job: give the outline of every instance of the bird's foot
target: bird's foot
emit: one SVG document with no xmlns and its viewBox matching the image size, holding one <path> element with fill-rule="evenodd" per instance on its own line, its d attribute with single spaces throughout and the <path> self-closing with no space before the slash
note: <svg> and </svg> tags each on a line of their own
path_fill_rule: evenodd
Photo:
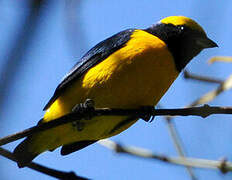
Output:
<svg viewBox="0 0 232 180">
<path fill-rule="evenodd" d="M 80 114 L 84 114 L 86 120 L 87 120 L 91 119 L 95 108 L 94 109 L 94 105 L 95 105 L 93 100 L 89 99 L 85 99 L 87 100 L 83 103 L 82 103 L 75 105 L 73 109 L 72 108 L 72 112 L 79 112 Z"/>
<path fill-rule="evenodd" d="M 151 122 L 154 120 L 155 116 L 152 115 L 154 110 L 154 106 L 142 106 L 141 109 L 143 113 L 143 114 L 140 118 L 147 122 Z"/>
<path fill-rule="evenodd" d="M 94 107 L 94 101 L 90 99 L 85 99 L 87 100 L 83 103 L 77 104 L 72 110 L 72 112 L 77 112 L 81 114 L 84 114 L 84 118 L 85 120 L 89 120 L 93 117 L 93 113 L 95 108 Z M 82 131 L 83 130 L 85 125 L 84 121 L 79 120 L 77 121 L 72 122 L 73 127 L 75 127 L 78 131 Z"/>
</svg>

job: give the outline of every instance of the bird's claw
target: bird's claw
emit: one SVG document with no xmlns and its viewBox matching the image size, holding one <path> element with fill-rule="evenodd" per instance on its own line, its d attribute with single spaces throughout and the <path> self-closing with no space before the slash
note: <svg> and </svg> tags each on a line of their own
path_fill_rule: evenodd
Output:
<svg viewBox="0 0 232 180">
<path fill-rule="evenodd" d="M 73 109 L 72 108 L 72 112 L 77 112 L 81 114 L 84 114 L 84 119 L 86 120 L 90 120 L 93 116 L 93 112 L 95 108 L 94 107 L 94 101 L 90 99 L 85 99 L 87 100 L 83 103 L 82 103 L 75 105 Z M 78 131 L 82 131 L 84 129 L 85 123 L 83 121 L 79 120 L 77 121 L 72 122 L 73 127 L 75 127 Z"/>
<path fill-rule="evenodd" d="M 141 107 L 143 114 L 140 118 L 147 122 L 151 122 L 150 123 L 154 120 L 155 116 L 152 115 L 153 111 L 154 111 L 154 107 L 152 106 L 143 106 Z"/>
<path fill-rule="evenodd" d="M 75 105 L 73 109 L 72 108 L 72 112 L 78 112 L 82 114 L 85 114 L 85 119 L 90 119 L 92 118 L 92 114 L 95 108 L 94 107 L 94 101 L 90 99 L 85 99 L 87 100 L 83 103 L 82 103 Z"/>
</svg>

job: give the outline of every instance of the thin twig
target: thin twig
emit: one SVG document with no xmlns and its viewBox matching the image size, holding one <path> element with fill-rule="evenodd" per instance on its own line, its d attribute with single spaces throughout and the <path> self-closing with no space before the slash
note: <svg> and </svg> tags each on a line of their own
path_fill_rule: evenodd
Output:
<svg viewBox="0 0 232 180">
<path fill-rule="evenodd" d="M 168 128 L 169 134 L 172 140 L 176 150 L 177 151 L 179 156 L 184 157 L 185 157 L 185 153 L 183 149 L 183 143 L 182 145 L 180 141 L 181 139 L 177 132 L 177 128 L 174 125 L 174 123 L 171 117 L 172 116 L 165 116 L 166 123 Z M 187 172 L 192 180 L 197 180 L 197 178 L 191 167 L 187 166 L 184 167 L 186 168 Z M 159 103 L 157 106 L 158 108 L 162 108 L 162 107 Z"/>
<path fill-rule="evenodd" d="M 67 172 L 55 170 L 32 162 L 27 165 L 28 169 L 29 168 L 42 173 L 53 177 L 62 180 L 87 180 L 89 179 L 79 176 L 78 176 L 73 172 Z M 11 152 L 2 148 L 0 148 L 0 155 L 5 157 L 11 160 L 16 162 L 16 160 Z"/>
<path fill-rule="evenodd" d="M 208 62 L 210 64 L 214 63 L 215 62 L 220 62 L 218 61 L 223 62 L 227 62 L 231 63 L 232 61 L 232 57 L 230 56 L 214 56 L 216 57 L 212 57 Z"/>
<path fill-rule="evenodd" d="M 227 80 L 223 81 L 218 79 L 215 79 L 208 77 L 196 75 L 195 74 L 184 71 L 184 76 L 185 78 L 189 78 L 195 80 L 196 80 L 213 83 L 219 83 L 220 85 L 217 89 L 207 93 L 192 103 L 188 106 L 186 107 L 190 107 L 195 106 L 201 104 L 207 103 L 210 101 L 211 101 L 221 93 L 226 90 L 230 89 L 232 86 L 231 87 L 231 82 L 232 78 L 230 76 Z M 166 118 L 169 130 L 171 136 L 175 146 L 177 150 L 179 155 L 184 157 L 184 152 L 178 136 L 176 132 L 176 130 L 172 123 L 172 121 L 173 117 L 167 116 Z M 190 175 L 192 179 L 196 179 L 190 167 L 187 167 L 188 172 Z M 216 59 L 212 59 L 212 63 Z"/>
<path fill-rule="evenodd" d="M 181 157 L 185 157 L 185 153 L 183 147 L 183 146 L 180 141 L 180 136 L 178 136 L 177 130 L 175 126 L 174 127 L 173 119 L 169 118 L 169 116 L 166 116 L 165 118 L 166 120 L 169 133 L 178 154 Z M 197 178 L 193 171 L 191 167 L 187 166 L 186 165 L 186 169 L 188 173 L 192 180 L 197 180 Z"/>
<path fill-rule="evenodd" d="M 188 105 L 184 107 L 186 107 L 186 108 L 204 104 L 211 102 L 213 100 L 219 95 L 225 91 L 232 89 L 232 75 L 230 75 L 226 80 L 221 83 L 219 87 L 209 92 L 208 92 L 197 99 Z M 169 117 L 170 121 L 173 117 Z"/>
<path fill-rule="evenodd" d="M 0 139 L 0 146 L 17 140 L 41 131 L 43 131 L 64 124 L 80 120 L 80 119 L 84 118 L 86 119 L 90 117 L 101 116 L 131 116 L 135 117 L 137 116 L 138 118 L 143 117 L 146 115 L 157 116 L 165 116 L 169 115 L 174 116 L 178 115 L 185 116 L 199 116 L 204 118 L 210 115 L 215 114 L 232 114 L 232 107 L 221 107 L 205 105 L 204 106 L 198 107 L 194 107 L 178 109 L 150 109 L 150 111 L 144 110 L 144 108 L 132 109 L 118 109 L 100 108 L 94 109 L 89 112 L 90 111 L 80 112 L 76 112 L 76 111 L 53 120 L 46 123 L 43 123 L 25 130 L 6 137 Z"/>
<path fill-rule="evenodd" d="M 223 83 L 223 80 L 218 79 L 204 76 L 202 76 L 188 72 L 189 71 L 184 71 L 184 78 L 194 80 L 203 81 L 201 82 L 215 83 L 219 84 Z"/>
<path fill-rule="evenodd" d="M 196 100 L 187 107 L 190 107 L 198 105 L 207 103 L 213 100 L 214 99 L 220 94 L 225 91 L 232 89 L 232 75 L 230 75 L 224 82 L 220 84 L 220 86 L 216 89 L 209 92 L 204 95 Z"/>
<path fill-rule="evenodd" d="M 136 147 L 122 146 L 110 140 L 107 139 L 98 141 L 98 143 L 109 149 L 110 149 L 118 153 L 123 153 L 137 157 L 149 159 L 153 159 L 172 164 L 176 165 L 193 167 L 196 168 L 219 169 L 222 173 L 228 173 L 226 172 L 232 171 L 232 162 L 229 162 L 224 159 L 220 161 L 193 158 L 177 157 L 170 157 L 162 155 L 159 155 L 154 153 L 149 150 Z"/>
</svg>

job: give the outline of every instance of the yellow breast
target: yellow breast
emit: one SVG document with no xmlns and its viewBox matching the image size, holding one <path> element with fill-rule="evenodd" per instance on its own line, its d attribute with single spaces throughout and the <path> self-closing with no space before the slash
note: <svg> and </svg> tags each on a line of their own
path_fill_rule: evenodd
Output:
<svg viewBox="0 0 232 180">
<path fill-rule="evenodd" d="M 155 105 L 164 94 L 178 75 L 173 58 L 166 45 L 163 41 L 153 35 L 141 30 L 135 30 L 130 39 L 123 47 L 95 66 L 91 68 L 77 81 L 70 86 L 50 107 L 45 114 L 44 118 L 44 122 L 54 119 L 70 112 L 75 105 L 85 101 L 88 98 L 93 99 L 97 107 L 122 108 L 134 108 L 147 105 Z M 51 147 L 57 146 L 77 141 L 105 138 L 119 133 L 132 125 L 135 121 L 127 124 L 111 134 L 106 135 L 118 124 L 126 118 L 124 117 L 97 117 L 86 123 L 85 128 L 82 132 L 78 132 L 70 125 L 65 125 L 54 129 L 53 133 L 59 137 L 59 143 L 57 139 Z"/>
<path fill-rule="evenodd" d="M 122 48 L 114 53 L 102 62 L 93 67 L 84 74 L 83 77 L 73 84 L 51 107 L 44 117 L 47 117 L 54 108 L 56 111 L 56 116 L 60 116 L 69 112 L 77 104 L 85 101 L 86 98 L 90 98 L 94 100 L 96 104 L 96 107 L 120 107 L 131 108 L 143 105 L 155 105 L 166 91 L 178 75 L 175 66 L 173 58 L 164 42 L 152 35 L 141 30 L 136 30 L 126 45 Z"/>
</svg>

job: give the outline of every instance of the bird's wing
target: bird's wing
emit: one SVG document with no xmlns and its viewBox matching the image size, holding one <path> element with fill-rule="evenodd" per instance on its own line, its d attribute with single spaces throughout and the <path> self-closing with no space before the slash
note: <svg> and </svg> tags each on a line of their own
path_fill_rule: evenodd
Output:
<svg viewBox="0 0 232 180">
<path fill-rule="evenodd" d="M 64 92 L 66 88 L 70 86 L 75 80 L 79 78 L 88 70 L 105 59 L 110 55 L 119 49 L 129 40 L 132 33 L 133 33 L 134 29 L 129 29 L 122 31 L 112 36 L 101 42 L 88 51 L 75 66 L 71 69 L 69 73 L 65 75 L 65 76 L 61 82 L 56 89 L 53 95 L 49 101 L 46 105 L 43 110 L 44 110 L 48 109 L 53 102 Z"/>
</svg>

